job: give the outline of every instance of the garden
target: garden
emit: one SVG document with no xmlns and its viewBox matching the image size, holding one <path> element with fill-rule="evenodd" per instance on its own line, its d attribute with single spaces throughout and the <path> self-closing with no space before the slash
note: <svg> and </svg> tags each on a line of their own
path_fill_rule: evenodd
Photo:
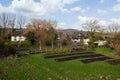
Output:
<svg viewBox="0 0 120 80">
<path fill-rule="evenodd" d="M 116 64 L 111 64 L 107 61 L 109 61 L 112 59 L 116 59 L 116 60 L 120 59 L 120 57 L 119 56 L 115 56 L 112 52 L 114 52 L 109 48 L 97 48 L 96 47 L 95 52 L 89 52 L 85 53 L 85 51 L 79 52 L 81 53 L 76 52 L 68 53 L 67 52 L 63 54 L 64 53 L 50 53 L 32 54 L 27 56 L 23 56 L 12 59 L 8 59 L 0 60 L 0 79 L 3 80 L 119 80 L 120 78 L 120 69 L 120 65 Z M 94 55 L 95 56 L 90 56 L 90 55 Z M 96 58 L 93 58 L 94 57 Z"/>
</svg>

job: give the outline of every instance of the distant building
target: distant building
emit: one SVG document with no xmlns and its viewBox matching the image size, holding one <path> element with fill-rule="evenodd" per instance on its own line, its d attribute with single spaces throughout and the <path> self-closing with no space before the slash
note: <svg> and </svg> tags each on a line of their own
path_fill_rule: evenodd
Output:
<svg viewBox="0 0 120 80">
<path fill-rule="evenodd" d="M 106 44 L 108 42 L 103 40 L 99 40 L 94 42 L 95 46 L 102 46 Z"/>
<path fill-rule="evenodd" d="M 25 35 L 24 37 L 23 35 L 23 31 L 25 30 L 17 30 L 12 34 L 11 39 L 11 41 L 25 41 L 26 39 Z"/>
<path fill-rule="evenodd" d="M 80 41 L 82 37 L 83 41 L 84 46 L 85 45 L 88 45 L 89 40 L 88 35 L 87 33 L 79 31 L 80 32 L 74 32 L 74 34 L 72 36 L 72 42 L 74 46 L 74 44 L 77 45 L 81 45 Z"/>
</svg>

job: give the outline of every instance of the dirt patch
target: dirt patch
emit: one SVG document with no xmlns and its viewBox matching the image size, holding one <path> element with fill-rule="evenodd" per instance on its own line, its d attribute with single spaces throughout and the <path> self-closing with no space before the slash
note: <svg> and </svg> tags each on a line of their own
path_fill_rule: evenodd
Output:
<svg viewBox="0 0 120 80">
<path fill-rule="evenodd" d="M 109 60 L 106 62 L 112 65 L 120 65 L 120 59 L 115 59 L 113 60 Z"/>
<path fill-rule="evenodd" d="M 59 54 L 49 55 L 45 55 L 44 58 L 53 58 L 66 56 L 78 55 L 87 54 L 96 54 L 92 52 L 77 52 L 79 53 L 75 53 L 65 54 Z"/>
<path fill-rule="evenodd" d="M 72 51 L 70 52 L 78 52 L 85 51 L 85 49 L 79 48 L 74 48 L 70 50 Z"/>
<path fill-rule="evenodd" d="M 103 57 L 96 57 L 94 58 L 81 60 L 81 62 L 86 63 L 84 64 L 89 63 L 99 61 L 104 61 L 109 59 L 113 59 L 112 58 L 105 56 L 101 56 Z"/>
<path fill-rule="evenodd" d="M 90 58 L 104 56 L 100 54 L 87 54 L 89 55 L 85 55 L 73 56 L 62 58 L 56 58 L 55 61 L 59 62 L 72 60 L 83 58 Z"/>
</svg>

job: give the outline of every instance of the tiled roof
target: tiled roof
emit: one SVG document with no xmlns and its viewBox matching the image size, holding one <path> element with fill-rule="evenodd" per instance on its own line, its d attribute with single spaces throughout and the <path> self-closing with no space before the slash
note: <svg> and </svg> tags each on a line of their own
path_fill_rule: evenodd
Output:
<svg viewBox="0 0 120 80">
<path fill-rule="evenodd" d="M 14 36 L 21 36 L 22 35 L 24 31 L 22 30 L 17 30 L 11 35 Z"/>
</svg>

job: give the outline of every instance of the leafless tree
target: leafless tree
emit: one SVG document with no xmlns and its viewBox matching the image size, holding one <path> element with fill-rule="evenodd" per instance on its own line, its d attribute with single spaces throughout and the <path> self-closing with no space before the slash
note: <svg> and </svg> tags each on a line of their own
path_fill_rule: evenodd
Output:
<svg viewBox="0 0 120 80">
<path fill-rule="evenodd" d="M 9 21 L 9 17 L 8 14 L 2 13 L 0 16 L 0 21 L 1 33 L 1 37 L 4 37 L 6 32 L 6 30 L 8 26 Z"/>
<path fill-rule="evenodd" d="M 89 32 L 100 31 L 101 29 L 100 25 L 98 24 L 99 22 L 99 20 L 95 19 L 90 19 L 92 20 L 88 20 L 83 27 L 85 29 L 89 31 Z"/>
<path fill-rule="evenodd" d="M 9 25 L 11 29 L 11 36 L 13 33 L 15 28 L 16 22 L 16 17 L 14 16 L 10 16 L 9 23 Z"/>
<path fill-rule="evenodd" d="M 120 36 L 119 38 L 120 34 L 120 25 L 116 23 L 111 23 L 113 24 L 110 24 L 108 28 L 109 30 L 109 34 L 113 35 L 107 38 L 107 39 L 109 46 L 115 49 L 115 54 L 116 54 L 120 55 Z"/>
<path fill-rule="evenodd" d="M 99 20 L 97 19 L 91 19 L 90 21 L 89 19 L 83 27 L 85 29 L 89 32 L 89 40 L 90 40 L 88 44 L 89 44 L 89 46 L 91 49 L 94 48 L 95 44 L 94 46 L 95 37 L 95 33 L 98 32 L 102 31 L 101 30 L 101 28 L 99 24 Z"/>
<path fill-rule="evenodd" d="M 120 30 L 120 25 L 117 23 L 111 23 L 108 27 L 109 32 L 113 33 L 114 34 L 118 33 Z"/>
<path fill-rule="evenodd" d="M 19 18 L 18 16 L 17 25 L 19 27 L 21 34 L 22 32 L 22 30 L 25 25 L 26 21 L 26 18 L 24 16 L 20 16 Z M 18 47 L 22 46 L 21 45 L 21 35 L 20 33 L 20 38 L 18 43 Z"/>
<path fill-rule="evenodd" d="M 23 16 L 20 16 L 17 21 L 17 24 L 20 29 L 21 29 L 25 26 L 26 20 L 27 19 Z"/>
</svg>

